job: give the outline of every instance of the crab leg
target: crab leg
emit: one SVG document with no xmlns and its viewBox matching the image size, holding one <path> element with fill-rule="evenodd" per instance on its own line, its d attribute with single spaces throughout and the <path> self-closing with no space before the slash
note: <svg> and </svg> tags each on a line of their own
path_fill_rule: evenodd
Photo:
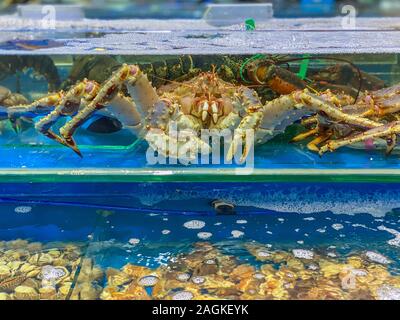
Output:
<svg viewBox="0 0 400 320">
<path fill-rule="evenodd" d="M 70 147 L 79 155 L 81 155 L 79 150 L 73 138 L 72 137 L 75 131 L 95 112 L 104 108 L 112 103 L 114 98 L 118 105 L 118 99 L 120 99 L 118 92 L 121 86 L 125 83 L 129 86 L 134 86 L 136 81 L 144 75 L 137 66 L 125 64 L 118 70 L 102 85 L 97 94 L 86 106 L 84 106 L 72 120 L 65 124 L 60 130 L 60 134 L 64 139 L 66 144 Z M 131 103 L 132 111 L 135 107 L 135 104 Z M 122 106 L 126 108 L 126 105 Z"/>
<path fill-rule="evenodd" d="M 389 136 L 392 141 L 389 144 L 387 152 L 391 152 L 394 147 L 392 143 L 397 140 L 393 137 L 400 133 L 400 121 L 396 121 L 391 123 L 383 125 L 379 127 L 371 129 L 351 137 L 346 138 L 339 140 L 332 140 L 320 148 L 319 153 L 321 155 L 328 151 L 333 151 L 341 147 L 370 139 L 380 138 Z"/>
<path fill-rule="evenodd" d="M 317 112 L 323 113 L 330 118 L 348 124 L 363 128 L 370 129 L 380 127 L 381 123 L 355 115 L 347 114 L 342 112 L 339 107 L 340 103 L 336 97 L 329 92 L 320 93 L 320 96 L 310 93 L 306 88 L 278 98 L 268 102 L 262 107 L 256 99 L 255 92 L 251 96 L 245 89 L 243 92 L 243 102 L 247 105 L 248 115 L 242 119 L 237 131 L 232 142 L 231 147 L 227 155 L 227 160 L 231 160 L 237 149 L 237 144 L 240 139 L 244 140 L 246 134 L 243 129 L 263 130 L 270 135 L 265 135 L 265 139 L 270 139 L 279 133 L 283 132 L 287 126 L 307 115 Z M 245 148 L 241 160 L 245 159 L 249 150 Z"/>
<path fill-rule="evenodd" d="M 255 91 L 245 87 L 242 87 L 240 91 L 241 93 L 241 102 L 247 114 L 242 120 L 239 125 L 234 131 L 234 135 L 229 149 L 226 156 L 227 161 L 231 161 L 238 149 L 238 147 L 244 142 L 243 153 L 239 160 L 239 163 L 242 163 L 247 157 L 250 151 L 254 141 L 248 141 L 247 136 L 248 130 L 255 130 L 259 127 L 261 122 L 263 118 L 263 107 L 261 102 Z"/>
<path fill-rule="evenodd" d="M 34 117 L 38 116 L 42 114 L 47 114 L 51 110 L 58 104 L 59 100 L 63 97 L 64 93 L 60 92 L 58 93 L 52 94 L 41 98 L 35 101 L 30 104 L 24 105 L 18 105 L 7 108 L 8 117 L 15 131 L 18 132 L 17 122 L 16 119 L 23 116 Z"/>
<path fill-rule="evenodd" d="M 92 81 L 88 81 L 85 79 L 84 81 L 80 82 L 74 86 L 64 95 L 56 106 L 54 110 L 45 117 L 40 120 L 35 126 L 37 130 L 49 138 L 58 142 L 66 146 L 66 144 L 63 138 L 56 134 L 51 130 L 51 126 L 56 123 L 59 118 L 63 116 L 72 115 L 78 111 L 81 104 L 81 99 L 85 97 L 85 98 L 92 99 L 97 92 L 98 88 L 98 84 Z"/>
</svg>

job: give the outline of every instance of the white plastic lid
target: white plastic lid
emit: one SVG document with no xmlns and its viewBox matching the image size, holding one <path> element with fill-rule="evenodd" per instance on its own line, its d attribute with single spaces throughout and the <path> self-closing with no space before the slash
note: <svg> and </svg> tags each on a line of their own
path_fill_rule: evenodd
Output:
<svg viewBox="0 0 400 320">
<path fill-rule="evenodd" d="M 84 18 L 84 12 L 82 6 L 76 5 L 18 5 L 17 8 L 18 16 L 24 19 L 31 19 L 35 20 L 48 19 L 53 19 L 58 21 L 75 20 L 80 20 Z"/>
</svg>

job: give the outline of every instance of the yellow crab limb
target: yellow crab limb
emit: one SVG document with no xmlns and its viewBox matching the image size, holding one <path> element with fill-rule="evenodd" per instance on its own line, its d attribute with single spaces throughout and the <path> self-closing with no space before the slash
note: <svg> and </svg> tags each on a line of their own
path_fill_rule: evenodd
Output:
<svg viewBox="0 0 400 320">
<path fill-rule="evenodd" d="M 388 136 L 391 137 L 395 135 L 400 133 L 400 122 L 396 121 L 389 124 L 383 125 L 377 128 L 371 129 L 351 137 L 338 140 L 333 140 L 328 142 L 327 144 L 320 148 L 319 153 L 321 155 L 328 151 L 333 151 L 341 147 L 360 142 L 364 141 L 368 139 L 374 139 Z"/>
<path fill-rule="evenodd" d="M 117 94 L 121 85 L 125 83 L 134 84 L 136 80 L 140 78 L 143 74 L 137 66 L 124 64 L 121 68 L 114 73 L 101 87 L 95 97 L 82 109 L 78 113 L 72 120 L 68 122 L 60 129 L 60 133 L 67 144 L 69 146 L 80 155 L 80 153 L 72 137 L 76 129 L 84 123 L 94 112 L 103 108 L 110 104 L 110 102 Z"/>
<path fill-rule="evenodd" d="M 342 112 L 341 110 L 325 100 L 315 95 L 305 91 L 298 93 L 298 92 L 291 94 L 296 102 L 302 102 L 300 108 L 303 107 L 315 112 L 323 112 L 333 119 L 344 122 L 344 123 L 359 126 L 365 128 L 375 128 L 381 126 L 381 123 L 370 120 L 359 116 L 347 114 Z M 298 103 L 296 104 L 298 107 Z"/>
<path fill-rule="evenodd" d="M 290 141 L 295 142 L 297 142 L 308 138 L 313 135 L 317 134 L 319 132 L 318 128 L 314 128 L 312 129 L 297 135 Z"/>
<path fill-rule="evenodd" d="M 239 147 L 244 143 L 243 153 L 240 158 L 239 163 L 243 163 L 246 159 L 252 146 L 254 143 L 254 141 L 247 141 L 246 137 L 248 130 L 253 130 L 253 134 L 258 128 L 261 122 L 263 116 L 263 112 L 260 111 L 251 113 L 243 118 L 237 129 L 234 130 L 234 135 L 226 156 L 227 161 L 231 161 L 236 153 Z"/>
<path fill-rule="evenodd" d="M 329 139 L 332 135 L 331 133 L 325 133 L 320 136 L 317 137 L 311 141 L 307 144 L 307 147 L 310 151 L 319 152 L 319 148 L 318 145 L 324 142 Z"/>
<path fill-rule="evenodd" d="M 49 95 L 36 100 L 30 104 L 24 105 L 18 105 L 10 107 L 7 110 L 10 117 L 15 117 L 26 112 L 33 112 L 40 111 L 41 106 L 42 107 L 49 107 L 57 105 L 62 97 L 63 97 L 64 94 L 61 90 L 61 92 Z"/>
<path fill-rule="evenodd" d="M 94 96 L 97 92 L 98 84 L 92 81 L 86 79 L 72 87 L 67 93 L 63 95 L 56 105 L 55 109 L 46 116 L 42 118 L 39 122 L 35 124 L 35 128 L 40 132 L 49 138 L 58 142 L 64 145 L 67 145 L 63 138 L 56 134 L 50 129 L 52 125 L 56 123 L 59 118 L 66 115 L 71 115 L 78 111 L 81 105 L 81 99 L 85 97 L 90 98 Z"/>
</svg>

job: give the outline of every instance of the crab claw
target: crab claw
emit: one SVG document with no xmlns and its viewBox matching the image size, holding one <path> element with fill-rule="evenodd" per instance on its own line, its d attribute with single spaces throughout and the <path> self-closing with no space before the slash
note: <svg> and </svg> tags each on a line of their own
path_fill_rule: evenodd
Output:
<svg viewBox="0 0 400 320">
<path fill-rule="evenodd" d="M 83 158 L 83 156 L 78 147 L 77 146 L 77 145 L 72 137 L 68 137 L 70 138 L 65 138 L 64 143 L 65 141 L 65 145 L 73 150 L 79 157 Z"/>
<path fill-rule="evenodd" d="M 234 135 L 226 156 L 226 159 L 228 162 L 232 160 L 234 156 L 237 152 L 239 147 L 244 143 L 243 152 L 239 160 L 240 164 L 244 162 L 247 158 L 254 144 L 255 132 L 258 128 L 263 116 L 263 112 L 255 112 L 250 114 L 243 118 L 237 129 L 234 131 Z"/>
</svg>

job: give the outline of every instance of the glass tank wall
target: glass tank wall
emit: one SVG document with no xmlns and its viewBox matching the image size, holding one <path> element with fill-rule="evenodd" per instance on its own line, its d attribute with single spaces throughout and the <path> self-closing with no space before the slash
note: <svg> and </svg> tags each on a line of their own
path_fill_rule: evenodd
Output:
<svg viewBox="0 0 400 320">
<path fill-rule="evenodd" d="M 256 179 L 284 179 L 285 174 L 335 174 L 363 172 L 385 176 L 398 168 L 395 134 L 397 117 L 397 84 L 399 80 L 398 54 L 272 55 L 267 53 L 252 55 L 182 55 L 170 56 L 94 55 L 5 55 L 0 57 L 1 76 L 1 167 L 12 175 L 20 170 L 46 174 L 46 170 L 78 170 L 83 174 L 97 172 L 98 177 L 127 174 L 124 179 L 136 179 L 128 174 L 148 174 L 153 170 L 190 175 L 202 174 L 204 179 L 210 179 L 214 173 L 231 175 L 230 179 L 244 179 L 243 175 L 235 178 L 235 168 L 250 169 Z M 185 143 L 164 139 L 175 127 L 179 131 L 194 133 L 186 141 L 197 141 L 188 147 L 185 155 L 181 154 Z M 234 135 L 244 128 L 252 131 L 256 141 L 247 144 L 249 156 L 241 159 L 241 151 L 245 152 L 246 141 Z M 125 68 L 144 76 L 139 85 L 130 85 L 127 79 L 117 79 Z M 174 105 L 149 107 L 142 95 L 150 95 L 150 102 L 165 101 Z M 241 145 L 229 160 L 228 152 L 235 143 Z M 163 149 L 152 140 L 158 137 L 168 144 Z M 225 137 L 220 133 L 227 129 L 232 134 Z M 219 137 L 213 135 L 212 130 L 218 130 Z M 278 169 L 282 176 L 273 176 Z M 103 94 L 108 85 L 109 94 Z M 254 100 L 249 100 L 249 94 L 254 96 Z M 170 110 L 166 115 L 162 108 Z"/>
</svg>

